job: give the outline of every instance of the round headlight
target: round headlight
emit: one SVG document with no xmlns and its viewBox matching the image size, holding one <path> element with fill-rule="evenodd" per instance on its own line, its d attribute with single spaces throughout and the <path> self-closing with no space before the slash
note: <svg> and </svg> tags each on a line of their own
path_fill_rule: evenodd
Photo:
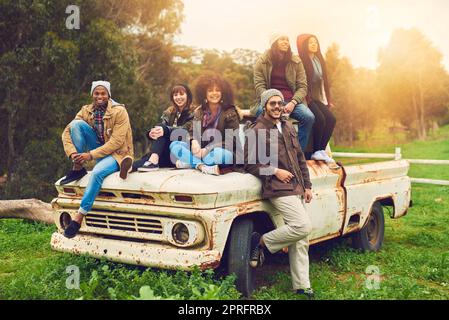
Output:
<svg viewBox="0 0 449 320">
<path fill-rule="evenodd" d="M 72 220 L 71 216 L 67 212 L 63 212 L 60 216 L 60 223 L 61 227 L 65 230 L 69 225 Z"/>
<path fill-rule="evenodd" d="M 186 225 L 182 223 L 176 223 L 173 227 L 172 232 L 172 236 L 176 243 L 183 244 L 187 243 L 189 239 L 189 231 Z"/>
</svg>

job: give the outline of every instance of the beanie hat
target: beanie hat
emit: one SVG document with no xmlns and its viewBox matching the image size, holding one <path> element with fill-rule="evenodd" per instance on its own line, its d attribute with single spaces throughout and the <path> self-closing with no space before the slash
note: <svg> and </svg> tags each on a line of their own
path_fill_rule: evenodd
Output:
<svg viewBox="0 0 449 320">
<path fill-rule="evenodd" d="M 261 94 L 261 102 L 262 108 L 265 108 L 267 103 L 269 99 L 275 96 L 279 96 L 282 100 L 283 103 L 284 101 L 284 97 L 282 93 L 279 90 L 275 89 L 268 89 Z"/>
<path fill-rule="evenodd" d="M 276 41 L 282 37 L 287 37 L 288 39 L 288 35 L 285 33 L 280 32 L 276 32 L 272 34 L 269 39 L 269 46 L 271 47 Z"/>
<path fill-rule="evenodd" d="M 111 86 L 110 82 L 106 81 L 94 81 L 93 83 L 92 81 L 91 94 L 92 95 L 96 87 L 97 88 L 99 86 L 103 86 L 108 91 L 110 99 L 112 97 L 111 92 Z"/>
</svg>

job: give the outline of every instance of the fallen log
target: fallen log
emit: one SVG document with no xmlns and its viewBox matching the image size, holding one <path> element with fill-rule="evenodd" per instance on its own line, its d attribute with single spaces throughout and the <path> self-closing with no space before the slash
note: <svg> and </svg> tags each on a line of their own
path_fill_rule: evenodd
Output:
<svg viewBox="0 0 449 320">
<path fill-rule="evenodd" d="M 37 199 L 26 199 L 22 200 L 4 200 L 0 201 L 0 219 L 4 218 L 23 219 L 42 222 L 48 224 L 54 224 L 54 217 L 51 205 Z"/>
</svg>

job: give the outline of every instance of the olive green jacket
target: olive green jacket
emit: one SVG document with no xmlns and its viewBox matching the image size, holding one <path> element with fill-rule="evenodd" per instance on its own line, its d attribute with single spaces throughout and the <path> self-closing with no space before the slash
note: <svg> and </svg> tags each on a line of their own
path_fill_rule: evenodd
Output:
<svg viewBox="0 0 449 320">
<path fill-rule="evenodd" d="M 292 99 L 296 100 L 299 103 L 306 103 L 305 98 L 307 94 L 308 87 L 307 86 L 307 79 L 304 67 L 302 62 L 298 55 L 293 55 L 290 62 L 286 65 L 286 81 L 294 94 Z M 268 89 L 271 89 L 271 74 L 273 68 L 270 51 L 272 50 L 267 50 L 257 61 L 254 67 L 254 82 L 257 100 L 257 102 L 251 107 L 250 111 L 252 115 L 255 115 L 260 103 L 260 97 L 263 92 Z"/>
</svg>

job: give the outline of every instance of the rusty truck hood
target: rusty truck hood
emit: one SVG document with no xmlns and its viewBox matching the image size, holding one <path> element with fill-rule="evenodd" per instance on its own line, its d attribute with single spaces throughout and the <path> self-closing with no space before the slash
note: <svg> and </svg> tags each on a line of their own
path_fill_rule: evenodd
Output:
<svg viewBox="0 0 449 320">
<path fill-rule="evenodd" d="M 234 172 L 218 176 L 205 175 L 196 170 L 190 169 L 181 170 L 175 169 L 161 169 L 156 171 L 143 173 L 137 172 L 129 174 L 125 181 L 120 178 L 118 172 L 110 175 L 104 180 L 100 194 L 96 200 L 124 203 L 148 204 L 175 207 L 184 207 L 200 209 L 209 209 L 261 200 L 261 183 L 259 179 L 249 174 Z M 356 166 L 346 167 L 346 184 L 361 184 L 388 179 L 395 177 L 407 175 L 409 164 L 405 161 L 392 161 Z M 328 188 L 332 185 L 339 187 L 342 174 L 341 169 L 331 170 L 324 162 L 308 161 L 309 171 L 314 191 L 323 188 Z M 79 180 L 63 186 L 59 184 L 60 180 L 55 184 L 60 198 L 68 198 L 78 202 L 83 194 L 91 175 L 90 171 L 86 176 Z"/>
<path fill-rule="evenodd" d="M 234 172 L 218 176 L 205 175 L 196 170 L 190 169 L 181 170 L 171 169 L 161 169 L 156 171 L 143 173 L 137 172 L 129 174 L 127 180 L 122 180 L 117 173 L 112 174 L 104 180 L 101 191 L 97 199 L 103 201 L 148 204 L 181 207 L 204 208 L 204 209 L 220 207 L 237 203 L 253 201 L 259 199 L 261 184 L 258 178 L 251 175 Z M 91 171 L 84 177 L 78 181 L 62 186 L 56 181 L 56 187 L 59 193 L 59 197 L 77 199 L 81 198 L 91 175 Z"/>
</svg>

